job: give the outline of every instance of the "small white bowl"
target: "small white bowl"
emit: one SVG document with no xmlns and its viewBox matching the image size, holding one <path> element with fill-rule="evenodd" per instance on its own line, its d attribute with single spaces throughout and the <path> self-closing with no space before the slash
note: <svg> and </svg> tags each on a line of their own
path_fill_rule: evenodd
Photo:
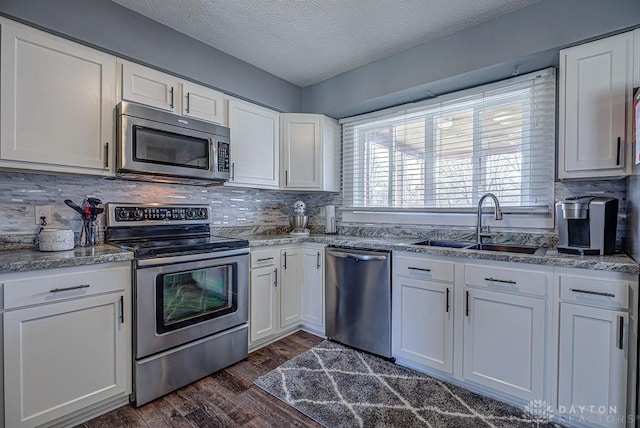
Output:
<svg viewBox="0 0 640 428">
<path fill-rule="evenodd" d="M 72 230 L 68 229 L 43 229 L 39 234 L 39 251 L 62 251 L 74 249 L 74 234 Z"/>
</svg>

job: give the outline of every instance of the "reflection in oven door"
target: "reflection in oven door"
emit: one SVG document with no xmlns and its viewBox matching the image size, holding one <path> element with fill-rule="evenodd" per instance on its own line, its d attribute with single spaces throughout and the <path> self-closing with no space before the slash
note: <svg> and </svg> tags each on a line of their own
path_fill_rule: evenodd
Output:
<svg viewBox="0 0 640 428">
<path fill-rule="evenodd" d="M 247 322 L 248 318 L 248 254 L 228 256 L 183 263 L 166 264 L 171 258 L 163 259 L 163 265 L 137 268 L 135 285 L 136 301 L 136 322 L 135 354 L 138 359 L 211 335 Z"/>
<path fill-rule="evenodd" d="M 142 405 L 247 357 L 248 349 L 248 296 L 249 248 L 218 252 L 151 259 L 137 260 L 134 286 L 135 290 L 134 352 L 135 356 L 133 376 L 134 386 L 133 402 L 136 407 Z"/>
</svg>

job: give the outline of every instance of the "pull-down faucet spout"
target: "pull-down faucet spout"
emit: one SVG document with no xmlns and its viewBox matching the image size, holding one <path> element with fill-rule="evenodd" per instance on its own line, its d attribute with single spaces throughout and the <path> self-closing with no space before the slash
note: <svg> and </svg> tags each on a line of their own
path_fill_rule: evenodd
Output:
<svg viewBox="0 0 640 428">
<path fill-rule="evenodd" d="M 498 199 L 493 193 L 486 193 L 479 199 L 477 209 L 476 240 L 477 244 L 482 244 L 482 237 L 487 237 L 490 235 L 482 233 L 482 206 L 485 199 L 489 197 L 494 200 L 495 216 L 495 220 L 502 220 L 502 213 Z"/>
</svg>

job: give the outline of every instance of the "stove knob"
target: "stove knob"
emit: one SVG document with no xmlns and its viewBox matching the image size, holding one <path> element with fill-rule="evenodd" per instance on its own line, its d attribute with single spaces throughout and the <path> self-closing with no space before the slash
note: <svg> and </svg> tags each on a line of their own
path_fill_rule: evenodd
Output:
<svg viewBox="0 0 640 428">
<path fill-rule="evenodd" d="M 133 213 L 134 218 L 138 220 L 143 218 L 143 212 L 139 209 L 135 209 Z"/>
<path fill-rule="evenodd" d="M 206 210 L 204 209 L 199 209 L 197 213 L 199 219 L 206 219 Z"/>
<path fill-rule="evenodd" d="M 195 212 L 193 209 L 187 209 L 186 211 L 186 215 L 187 219 L 192 219 L 194 218 L 196 213 Z"/>
<path fill-rule="evenodd" d="M 117 219 L 120 220 L 128 220 L 130 216 L 130 214 L 128 210 L 122 209 L 117 211 Z"/>
</svg>

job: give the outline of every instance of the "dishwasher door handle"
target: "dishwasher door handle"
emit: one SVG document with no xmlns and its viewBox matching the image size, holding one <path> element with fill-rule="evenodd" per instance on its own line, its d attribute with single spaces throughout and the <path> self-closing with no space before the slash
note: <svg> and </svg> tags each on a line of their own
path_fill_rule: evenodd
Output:
<svg viewBox="0 0 640 428">
<path fill-rule="evenodd" d="M 327 250 L 328 254 L 336 257 L 343 258 L 349 258 L 357 260 L 368 261 L 383 261 L 387 260 L 387 256 L 379 255 L 364 255 L 351 253 L 331 251 L 332 250 Z"/>
</svg>

